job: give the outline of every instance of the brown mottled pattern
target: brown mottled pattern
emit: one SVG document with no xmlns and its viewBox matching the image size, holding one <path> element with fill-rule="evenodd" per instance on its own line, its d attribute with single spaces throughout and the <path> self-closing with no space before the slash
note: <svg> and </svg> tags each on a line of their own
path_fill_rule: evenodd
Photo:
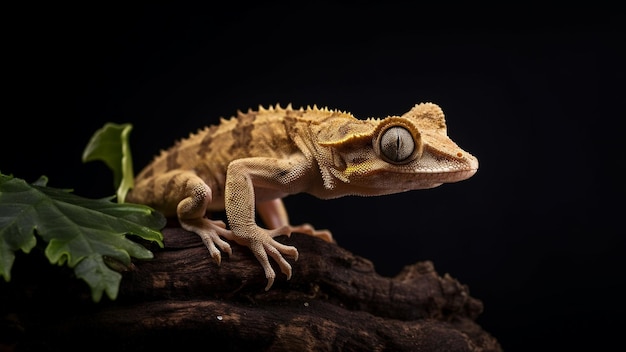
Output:
<svg viewBox="0 0 626 352">
<path fill-rule="evenodd" d="M 163 194 L 161 195 L 165 198 L 164 199 L 168 198 L 172 195 L 184 188 L 182 187 L 186 185 L 183 185 L 179 184 L 179 181 L 177 177 L 171 177 L 167 182 L 163 190 Z"/>
<path fill-rule="evenodd" d="M 233 154 L 238 149 L 243 148 L 246 152 L 252 140 L 252 132 L 254 129 L 254 122 L 257 116 L 255 112 L 249 112 L 246 114 L 242 114 L 238 119 L 236 127 L 231 132 L 233 139 L 233 143 L 231 146 L 230 150 Z"/>
<path fill-rule="evenodd" d="M 148 186 L 144 187 L 145 191 L 144 198 L 148 200 L 155 200 L 156 194 L 155 189 L 156 191 L 156 180 L 155 178 L 152 178 L 148 179 L 147 185 Z M 153 173 L 153 168 L 151 168 L 149 173 Z"/>
<path fill-rule="evenodd" d="M 166 170 L 173 170 L 178 168 L 181 166 L 177 159 L 178 159 L 178 150 L 174 147 L 167 156 L 166 159 Z"/>
<path fill-rule="evenodd" d="M 290 116 L 303 117 L 304 113 L 304 111 L 296 110 L 285 110 L 286 116 Z"/>
<path fill-rule="evenodd" d="M 223 185 L 225 178 L 224 172 L 222 168 L 211 168 L 207 163 L 201 163 L 194 168 L 194 170 L 199 177 L 204 180 L 211 187 L 213 198 L 222 197 L 224 194 L 224 189 Z"/>
<path fill-rule="evenodd" d="M 147 167 L 142 174 L 142 178 L 147 179 L 147 178 L 151 178 L 154 174 L 154 168 L 152 167 Z"/>
<path fill-rule="evenodd" d="M 201 141 L 199 147 L 198 155 L 202 158 L 204 159 L 205 158 L 212 153 L 212 145 L 213 137 L 218 128 L 219 128 L 218 125 L 212 125 L 205 131 L 205 135 Z"/>
</svg>

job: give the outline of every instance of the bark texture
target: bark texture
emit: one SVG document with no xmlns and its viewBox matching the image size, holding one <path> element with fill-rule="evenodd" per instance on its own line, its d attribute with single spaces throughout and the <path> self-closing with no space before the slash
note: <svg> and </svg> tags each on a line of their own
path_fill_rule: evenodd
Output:
<svg viewBox="0 0 626 352">
<path fill-rule="evenodd" d="M 2 305 L 0 321 L 0 351 L 48 351 L 65 350 L 150 351 L 167 349 L 186 350 L 193 349 L 234 351 L 502 351 L 498 341 L 475 322 L 483 309 L 483 303 L 469 295 L 469 289 L 447 274 L 439 276 L 430 261 L 420 262 L 406 267 L 394 278 L 379 276 L 370 261 L 354 255 L 337 245 L 299 234 L 279 241 L 297 246 L 301 256 L 297 262 L 291 261 L 295 273 L 289 282 L 280 272 L 270 291 L 264 291 L 266 281 L 261 267 L 247 248 L 233 244 L 233 256 L 223 258 L 221 266 L 215 264 L 198 236 L 175 227 L 164 229 L 165 249 L 153 248 L 155 259 L 136 263 L 124 273 L 117 300 L 92 303 L 89 292 L 83 282 L 71 277 L 69 269 L 50 266 L 45 260 L 35 263 L 28 257 L 17 258 L 12 282 L 0 284 Z M 17 265 L 29 261 L 28 265 Z"/>
</svg>

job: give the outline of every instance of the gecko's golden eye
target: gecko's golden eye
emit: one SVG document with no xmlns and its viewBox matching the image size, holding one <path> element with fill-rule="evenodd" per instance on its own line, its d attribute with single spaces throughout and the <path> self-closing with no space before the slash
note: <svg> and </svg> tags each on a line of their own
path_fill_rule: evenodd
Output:
<svg viewBox="0 0 626 352">
<path fill-rule="evenodd" d="M 415 142 L 410 132 L 405 128 L 398 126 L 387 128 L 381 135 L 379 145 L 382 155 L 389 161 L 393 163 L 402 163 L 406 161 L 414 154 L 415 148 Z"/>
</svg>

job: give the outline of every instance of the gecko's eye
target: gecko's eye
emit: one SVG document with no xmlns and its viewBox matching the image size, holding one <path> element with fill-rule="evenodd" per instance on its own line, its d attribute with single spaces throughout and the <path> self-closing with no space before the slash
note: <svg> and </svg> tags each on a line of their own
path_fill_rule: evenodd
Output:
<svg viewBox="0 0 626 352">
<path fill-rule="evenodd" d="M 416 159 L 421 157 L 423 149 L 420 132 L 412 122 L 404 118 L 398 117 L 387 117 L 380 122 L 373 134 L 373 148 L 375 152 L 379 157 L 387 162 L 394 164 L 406 164 Z"/>
<path fill-rule="evenodd" d="M 395 126 L 384 131 L 380 138 L 380 150 L 383 156 L 389 161 L 393 163 L 402 163 L 408 159 L 415 152 L 415 142 L 410 132 L 403 127 Z"/>
</svg>

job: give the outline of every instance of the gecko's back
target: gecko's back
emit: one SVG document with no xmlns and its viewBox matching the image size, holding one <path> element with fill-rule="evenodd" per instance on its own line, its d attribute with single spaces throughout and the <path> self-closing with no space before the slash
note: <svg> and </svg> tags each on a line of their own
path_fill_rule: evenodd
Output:
<svg viewBox="0 0 626 352">
<path fill-rule="evenodd" d="M 172 170 L 181 169 L 195 170 L 198 174 L 207 176 L 214 175 L 225 175 L 227 166 L 231 161 L 246 157 L 262 156 L 271 157 L 283 157 L 298 150 L 289 139 L 285 130 L 284 121 L 285 111 L 281 109 L 261 109 L 257 111 L 250 110 L 246 113 L 238 112 L 237 116 L 230 119 L 221 119 L 219 124 L 208 126 L 181 140 L 168 149 L 163 151 L 137 175 L 136 182 L 140 183 L 154 175 L 166 173 Z"/>
<path fill-rule="evenodd" d="M 206 127 L 178 141 L 168 149 L 163 151 L 137 175 L 134 187 L 125 198 L 130 202 L 143 203 L 154 207 L 168 215 L 173 215 L 176 204 L 161 200 L 173 185 L 171 181 L 163 182 L 174 172 L 185 170 L 193 172 L 207 184 L 212 191 L 212 202 L 207 206 L 212 209 L 222 209 L 227 170 L 231 162 L 244 158 L 263 157 L 281 160 L 302 152 L 302 144 L 298 145 L 293 140 L 294 135 L 300 132 L 296 126 L 317 124 L 331 117 L 339 116 L 352 120 L 357 120 L 349 114 L 315 107 L 293 109 L 290 104 L 284 108 L 277 105 L 266 109 L 260 106 L 258 110 L 238 111 L 236 116 L 229 119 L 221 119 L 218 124 Z"/>
</svg>

